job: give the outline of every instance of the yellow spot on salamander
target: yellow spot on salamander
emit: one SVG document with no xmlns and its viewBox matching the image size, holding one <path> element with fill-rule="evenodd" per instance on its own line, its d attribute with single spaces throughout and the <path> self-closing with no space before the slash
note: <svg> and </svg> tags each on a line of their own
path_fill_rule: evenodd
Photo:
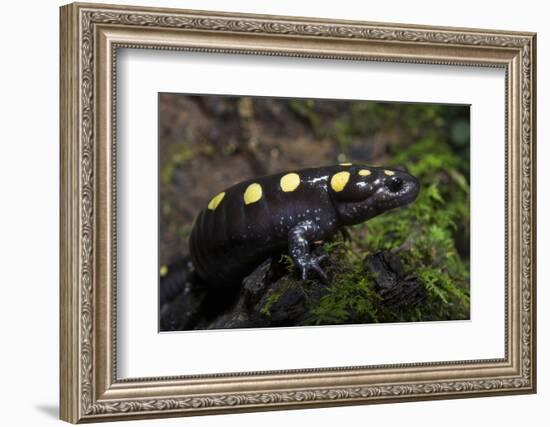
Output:
<svg viewBox="0 0 550 427">
<path fill-rule="evenodd" d="M 262 188 L 260 184 L 256 183 L 251 183 L 247 188 L 244 193 L 243 198 L 246 205 L 254 203 L 260 200 L 262 196 Z"/>
<path fill-rule="evenodd" d="M 215 210 L 221 202 L 225 196 L 225 192 L 221 192 L 212 198 L 208 205 L 208 209 L 211 210 Z"/>
<path fill-rule="evenodd" d="M 396 173 L 390 170 L 384 170 L 384 173 L 389 176 L 392 176 Z"/>
<path fill-rule="evenodd" d="M 166 265 L 162 265 L 160 268 L 160 276 L 163 277 L 167 275 L 168 271 L 168 267 Z"/>
<path fill-rule="evenodd" d="M 350 166 L 353 164 L 351 163 L 347 162 L 349 163 L 339 163 L 340 166 Z"/>
<path fill-rule="evenodd" d="M 363 169 L 359 170 L 358 174 L 361 176 L 367 176 L 371 175 L 371 171 L 367 169 Z"/>
<path fill-rule="evenodd" d="M 285 175 L 280 179 L 280 186 L 283 192 L 290 192 L 294 191 L 299 185 L 300 183 L 300 176 L 296 173 L 289 173 Z"/>
<path fill-rule="evenodd" d="M 350 173 L 346 171 L 342 171 L 344 172 L 339 172 L 333 175 L 330 182 L 332 188 L 335 192 L 339 192 L 343 190 L 348 182 L 350 177 Z"/>
</svg>

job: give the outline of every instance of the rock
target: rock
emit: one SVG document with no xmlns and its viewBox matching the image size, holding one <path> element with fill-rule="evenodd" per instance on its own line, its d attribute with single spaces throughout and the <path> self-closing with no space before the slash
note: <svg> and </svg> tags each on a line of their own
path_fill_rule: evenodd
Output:
<svg viewBox="0 0 550 427">
<path fill-rule="evenodd" d="M 271 306 L 269 310 L 269 314 L 270 326 L 292 326 L 297 324 L 299 319 L 303 318 L 305 313 L 308 311 L 304 292 L 296 288 L 290 288 L 285 290 Z"/>
<path fill-rule="evenodd" d="M 221 313 L 216 319 L 205 326 L 205 329 L 245 328 L 250 327 L 258 327 L 269 326 L 269 320 L 258 315 L 256 308 L 263 295 L 268 291 L 266 289 L 269 285 L 268 275 L 271 270 L 272 260 L 268 259 L 261 264 L 248 276 L 244 280 L 238 298 L 225 312 Z"/>
<path fill-rule="evenodd" d="M 160 310 L 160 331 L 172 331 L 189 330 L 194 328 L 201 316 L 201 308 L 204 297 L 203 293 L 193 288 L 191 283 L 187 282 L 181 293 L 168 303 L 161 305 Z"/>
<path fill-rule="evenodd" d="M 265 288 L 269 285 L 268 276 L 272 268 L 272 259 L 267 259 L 248 276 L 243 281 L 243 286 L 244 290 L 243 294 L 244 302 L 248 308 L 253 308 L 265 293 Z"/>
<path fill-rule="evenodd" d="M 287 267 L 279 260 L 270 258 L 264 261 L 239 283 L 223 287 L 210 287 L 199 279 L 194 272 L 190 262 L 182 262 L 169 267 L 167 276 L 161 280 L 160 297 L 160 326 L 162 331 L 242 328 L 294 326 L 308 324 L 310 312 L 331 289 L 331 285 L 322 283 L 314 277 L 304 282 L 287 271 Z M 364 261 L 365 273 L 373 276 L 376 285 L 375 290 L 381 296 L 383 306 L 392 309 L 418 304 L 425 296 L 423 285 L 415 276 L 406 276 L 399 256 L 391 252 L 378 252 L 366 257 Z M 372 321 L 367 318 L 355 316 L 351 310 L 349 316 L 350 323 L 362 323 Z M 323 248 L 315 248 L 316 255 L 320 255 Z M 326 268 L 330 271 L 330 260 Z"/>
<path fill-rule="evenodd" d="M 261 264 L 248 276 L 244 279 L 241 291 L 237 301 L 216 319 L 208 325 L 206 329 L 239 328 L 285 326 L 296 325 L 298 320 L 307 312 L 307 308 L 304 293 L 295 287 L 288 286 L 288 280 L 280 272 L 278 262 L 272 259 L 268 259 Z M 276 297 L 275 301 L 270 303 L 270 299 Z M 269 303 L 269 309 L 265 309 Z"/>
<path fill-rule="evenodd" d="M 279 326 L 292 326 L 306 317 L 308 311 L 305 294 L 300 287 L 289 286 L 288 273 L 285 266 L 274 259 L 267 259 L 242 280 L 241 284 L 224 288 L 207 286 L 195 275 L 191 264 L 184 261 L 169 267 L 167 276 L 161 280 L 160 295 L 160 325 L 162 331 L 240 328 Z M 269 303 L 269 311 L 264 309 Z"/>
<path fill-rule="evenodd" d="M 161 277 L 159 291 L 159 300 L 161 306 L 182 293 L 186 287 L 190 285 L 191 282 L 196 280 L 192 277 L 194 274 L 194 269 L 190 257 L 188 256 L 166 267 L 166 276 Z"/>
<path fill-rule="evenodd" d="M 364 263 L 367 272 L 373 275 L 377 286 L 377 290 L 381 297 L 385 306 L 392 309 L 397 309 L 401 307 L 419 304 L 425 297 L 425 290 L 423 284 L 415 276 L 405 276 L 402 263 L 399 257 L 395 254 L 391 252 L 378 252 L 366 257 Z"/>
</svg>

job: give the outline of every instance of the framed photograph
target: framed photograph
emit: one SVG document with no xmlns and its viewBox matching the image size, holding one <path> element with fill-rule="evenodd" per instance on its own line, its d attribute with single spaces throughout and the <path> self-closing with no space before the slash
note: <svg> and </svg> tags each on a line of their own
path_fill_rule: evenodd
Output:
<svg viewBox="0 0 550 427">
<path fill-rule="evenodd" d="M 61 218 L 60 349 L 61 419 L 74 423 L 84 422 L 527 393 L 536 392 L 536 327 L 535 33 L 435 27 L 73 3 L 61 8 Z"/>
</svg>

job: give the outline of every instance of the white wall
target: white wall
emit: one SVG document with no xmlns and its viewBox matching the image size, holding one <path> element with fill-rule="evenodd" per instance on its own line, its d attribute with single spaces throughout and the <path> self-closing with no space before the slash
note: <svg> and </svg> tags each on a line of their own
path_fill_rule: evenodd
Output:
<svg viewBox="0 0 550 427">
<path fill-rule="evenodd" d="M 0 321 L 2 336 L 0 359 L 0 390 L 2 406 L 0 417 L 3 425 L 57 425 L 58 379 L 58 88 L 58 7 L 61 3 L 56 0 L 8 2 L 2 5 L 2 35 L 0 150 Z M 471 426 L 487 422 L 499 426 L 526 425 L 544 425 L 548 417 L 550 376 L 547 369 L 550 352 L 550 338 L 545 336 L 549 322 L 550 293 L 547 287 L 550 271 L 545 259 L 550 254 L 550 244 L 542 236 L 549 236 L 550 199 L 547 188 L 550 177 L 550 169 L 543 166 L 550 160 L 550 151 L 544 141 L 549 139 L 549 125 L 540 118 L 550 116 L 550 103 L 546 76 L 550 75 L 550 31 L 543 2 L 532 0 L 487 2 L 464 0 L 459 2 L 409 1 L 358 2 L 353 0 L 323 1 L 273 0 L 269 2 L 237 0 L 137 1 L 133 4 L 158 6 L 395 22 L 534 31 L 538 32 L 538 87 L 539 223 L 538 227 L 539 257 L 539 319 L 538 323 L 539 395 L 499 397 L 431 402 L 259 413 L 171 420 L 130 422 L 123 425 L 166 425 L 211 426 L 221 424 L 247 426 L 293 424 L 332 425 L 345 422 L 375 425 Z"/>
</svg>

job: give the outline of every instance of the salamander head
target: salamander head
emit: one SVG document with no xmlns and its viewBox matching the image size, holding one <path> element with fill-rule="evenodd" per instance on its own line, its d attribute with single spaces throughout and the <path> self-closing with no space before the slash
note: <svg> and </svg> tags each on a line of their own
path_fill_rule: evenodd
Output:
<svg viewBox="0 0 550 427">
<path fill-rule="evenodd" d="M 395 169 L 371 167 L 358 165 L 343 166 L 331 176 L 329 184 L 333 195 L 333 199 L 342 225 L 351 225 L 363 222 L 388 210 L 405 205 L 413 201 L 417 196 L 420 188 L 418 179 L 408 173 Z"/>
</svg>

